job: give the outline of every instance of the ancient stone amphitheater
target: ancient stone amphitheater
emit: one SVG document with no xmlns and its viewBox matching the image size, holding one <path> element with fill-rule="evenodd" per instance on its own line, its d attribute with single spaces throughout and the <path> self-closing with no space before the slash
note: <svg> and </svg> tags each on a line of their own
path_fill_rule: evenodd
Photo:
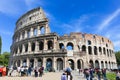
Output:
<svg viewBox="0 0 120 80">
<path fill-rule="evenodd" d="M 62 70 L 68 66 L 70 66 L 73 70 L 77 70 L 77 69 L 90 67 L 97 68 L 102 68 L 113 69 L 117 68 L 115 55 L 114 52 L 113 43 L 108 39 L 104 37 L 94 34 L 90 34 L 78 32 L 71 33 L 68 35 L 60 36 L 56 33 L 52 33 L 48 24 L 49 23 L 47 18 L 46 17 L 42 8 L 36 8 L 30 11 L 29 11 L 19 18 L 17 22 L 16 21 L 16 26 L 15 31 L 13 37 L 13 42 L 11 48 L 11 54 L 10 59 L 9 66 L 30 66 L 34 68 L 34 67 L 38 66 L 43 66 L 48 70 L 53 69 L 58 70 Z"/>
</svg>

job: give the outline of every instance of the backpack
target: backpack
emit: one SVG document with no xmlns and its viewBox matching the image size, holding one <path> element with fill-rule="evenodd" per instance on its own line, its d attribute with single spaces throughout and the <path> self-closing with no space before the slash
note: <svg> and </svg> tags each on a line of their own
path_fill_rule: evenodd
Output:
<svg viewBox="0 0 120 80">
<path fill-rule="evenodd" d="M 66 75 L 62 75 L 61 80 L 66 80 Z"/>
</svg>

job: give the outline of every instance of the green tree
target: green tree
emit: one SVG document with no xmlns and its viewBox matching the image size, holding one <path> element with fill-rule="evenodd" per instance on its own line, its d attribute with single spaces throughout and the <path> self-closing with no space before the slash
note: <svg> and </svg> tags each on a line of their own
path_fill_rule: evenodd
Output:
<svg viewBox="0 0 120 80">
<path fill-rule="evenodd" d="M 0 53 L 1 55 L 2 45 L 2 40 L 0 35 Z"/>
<path fill-rule="evenodd" d="M 4 52 L 4 53 L 0 55 L 0 65 L 8 66 L 9 59 L 10 53 L 8 52 Z"/>
<path fill-rule="evenodd" d="M 117 62 L 118 67 L 120 64 L 120 51 L 118 51 L 116 52 L 115 53 L 116 58 Z"/>
</svg>

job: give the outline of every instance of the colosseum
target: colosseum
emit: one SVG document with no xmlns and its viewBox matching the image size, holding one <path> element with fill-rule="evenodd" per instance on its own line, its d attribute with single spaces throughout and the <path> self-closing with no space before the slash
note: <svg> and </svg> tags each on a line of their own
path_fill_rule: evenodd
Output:
<svg viewBox="0 0 120 80">
<path fill-rule="evenodd" d="M 10 59 L 9 66 L 30 66 L 34 68 L 34 67 L 38 66 L 38 67 L 42 66 L 46 69 L 48 70 L 52 69 L 57 70 L 62 70 L 67 67 L 70 66 L 72 70 L 77 70 L 81 68 L 81 69 L 89 67 L 96 68 L 101 68 L 113 69 L 117 68 L 116 59 L 115 57 L 113 43 L 108 39 L 104 37 L 94 34 L 90 34 L 78 32 L 74 32 L 69 34 L 70 35 L 65 34 L 62 36 L 61 36 L 56 33 L 51 32 L 50 28 L 48 24 L 49 23 L 48 19 L 45 15 L 43 10 L 39 7 L 29 11 L 20 17 L 16 23 L 16 26 L 15 31 L 13 37 L 13 41 L 11 47 L 11 54 Z"/>
</svg>

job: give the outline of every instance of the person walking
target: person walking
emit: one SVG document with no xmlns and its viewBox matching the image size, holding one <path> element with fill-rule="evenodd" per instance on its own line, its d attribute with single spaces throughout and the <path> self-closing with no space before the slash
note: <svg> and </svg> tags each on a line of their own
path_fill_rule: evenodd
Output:
<svg viewBox="0 0 120 80">
<path fill-rule="evenodd" d="M 67 80 L 67 72 L 65 70 L 64 72 L 61 76 L 61 80 Z"/>
</svg>

